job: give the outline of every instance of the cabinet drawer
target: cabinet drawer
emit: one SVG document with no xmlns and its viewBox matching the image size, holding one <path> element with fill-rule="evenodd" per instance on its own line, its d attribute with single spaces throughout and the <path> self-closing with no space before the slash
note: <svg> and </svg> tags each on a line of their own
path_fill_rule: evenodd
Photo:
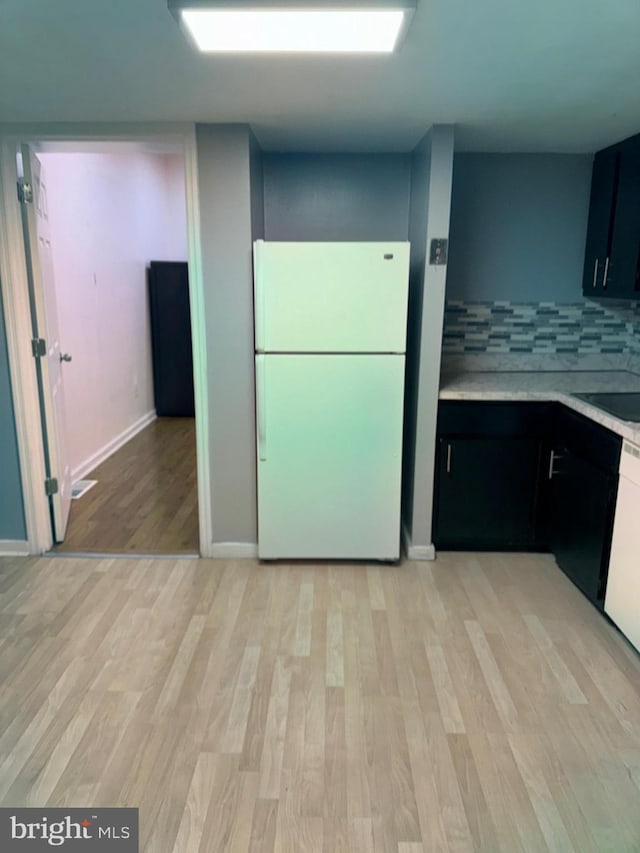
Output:
<svg viewBox="0 0 640 853">
<path fill-rule="evenodd" d="M 539 438 L 548 435 L 551 427 L 551 414 L 555 405 L 551 403 L 525 402 L 514 403 L 498 401 L 494 402 L 458 400 L 454 401 L 444 400 L 439 403 L 437 431 L 439 435 L 462 435 L 466 437 L 530 437 Z"/>
<path fill-rule="evenodd" d="M 554 446 L 561 453 L 563 447 L 583 458 L 607 473 L 617 473 L 621 451 L 622 439 L 610 430 L 561 405 L 556 413 L 555 439 Z"/>
</svg>

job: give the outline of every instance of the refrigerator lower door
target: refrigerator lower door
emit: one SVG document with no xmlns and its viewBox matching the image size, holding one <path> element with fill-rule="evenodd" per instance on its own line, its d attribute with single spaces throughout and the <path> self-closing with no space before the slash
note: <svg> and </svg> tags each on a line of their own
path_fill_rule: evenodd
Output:
<svg viewBox="0 0 640 853">
<path fill-rule="evenodd" d="M 297 558 L 321 558 L 395 560 L 399 557 L 403 396 L 405 357 L 401 355 L 286 355 L 256 355 L 258 466 L 258 550 L 260 559 Z"/>
</svg>

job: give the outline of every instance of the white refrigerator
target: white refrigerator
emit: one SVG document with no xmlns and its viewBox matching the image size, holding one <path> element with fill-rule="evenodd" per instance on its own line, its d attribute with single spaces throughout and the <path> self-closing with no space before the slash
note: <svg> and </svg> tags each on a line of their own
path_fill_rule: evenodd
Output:
<svg viewBox="0 0 640 853">
<path fill-rule="evenodd" d="M 400 510 L 405 359 L 409 266 L 409 242 L 376 243 L 254 242 L 254 272 L 258 505 L 258 550 L 260 559 L 350 559 L 397 560 L 400 552 Z"/>
</svg>

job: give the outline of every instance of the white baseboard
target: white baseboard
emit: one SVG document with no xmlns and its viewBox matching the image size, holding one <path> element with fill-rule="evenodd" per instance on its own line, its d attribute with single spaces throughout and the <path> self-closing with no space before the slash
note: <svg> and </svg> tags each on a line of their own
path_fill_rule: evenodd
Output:
<svg viewBox="0 0 640 853">
<path fill-rule="evenodd" d="M 412 544 L 410 535 L 404 523 L 402 525 L 402 539 L 405 551 L 409 560 L 416 561 L 433 561 L 436 557 L 434 545 L 418 546 Z"/>
<path fill-rule="evenodd" d="M 144 415 L 126 429 L 112 439 L 72 471 L 72 481 L 75 482 L 83 477 L 103 462 L 156 419 L 157 415 L 155 409 Z"/>
<path fill-rule="evenodd" d="M 0 540 L 0 556 L 28 556 L 30 552 L 29 549 L 29 542 L 22 540 Z"/>
<path fill-rule="evenodd" d="M 219 559 L 256 559 L 258 556 L 258 547 L 257 543 L 233 542 L 222 542 L 218 543 L 213 543 L 210 547 L 208 556 Z"/>
<path fill-rule="evenodd" d="M 433 544 L 425 546 L 416 546 L 410 545 L 407 550 L 408 558 L 413 561 L 434 561 L 436 558 L 435 548 Z"/>
</svg>

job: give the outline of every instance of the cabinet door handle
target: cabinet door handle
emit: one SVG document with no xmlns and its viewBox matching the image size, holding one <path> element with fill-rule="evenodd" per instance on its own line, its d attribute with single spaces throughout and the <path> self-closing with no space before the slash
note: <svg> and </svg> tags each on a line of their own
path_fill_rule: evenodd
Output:
<svg viewBox="0 0 640 853">
<path fill-rule="evenodd" d="M 607 285 L 607 280 L 609 264 L 609 258 L 608 256 L 605 260 L 603 279 L 603 289 L 606 289 Z"/>
<path fill-rule="evenodd" d="M 598 259 L 596 258 L 595 262 L 593 278 L 593 285 L 592 285 L 594 289 L 596 288 L 597 278 L 598 263 L 599 263 Z"/>
<path fill-rule="evenodd" d="M 551 450 L 549 464 L 548 479 L 551 480 L 553 476 L 559 473 L 554 467 L 555 460 L 561 460 L 564 458 L 564 454 Z"/>
<path fill-rule="evenodd" d="M 451 474 L 452 447 L 450 443 L 447 446 L 447 459 L 446 468 L 447 474 Z"/>
</svg>

